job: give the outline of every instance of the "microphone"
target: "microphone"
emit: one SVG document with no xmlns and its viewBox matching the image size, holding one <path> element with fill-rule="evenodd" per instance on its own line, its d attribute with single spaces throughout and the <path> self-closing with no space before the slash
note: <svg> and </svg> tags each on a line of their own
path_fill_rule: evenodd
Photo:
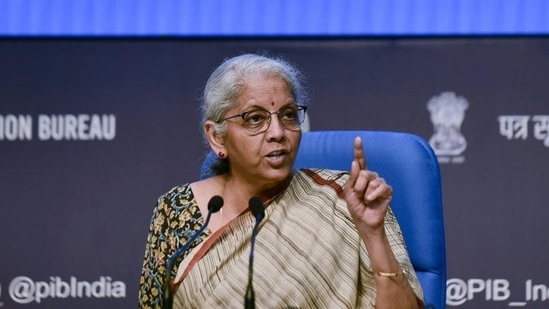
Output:
<svg viewBox="0 0 549 309">
<path fill-rule="evenodd" d="M 175 261 L 181 254 L 187 250 L 190 246 L 198 237 L 205 229 L 208 225 L 212 214 L 218 212 L 224 204 L 224 201 L 222 197 L 218 195 L 214 195 L 208 203 L 208 214 L 205 221 L 204 225 L 200 229 L 194 233 L 190 239 L 169 258 L 166 263 L 167 264 L 166 269 L 165 280 L 163 286 L 163 302 L 162 309 L 171 309 L 173 304 L 173 296 L 170 289 L 170 275 L 172 271 Z"/>
<path fill-rule="evenodd" d="M 253 196 L 249 201 L 249 207 L 256 220 L 252 233 L 250 254 L 249 261 L 249 265 L 248 284 L 245 296 L 245 309 L 255 309 L 255 297 L 253 287 L 253 267 L 254 251 L 255 241 L 257 234 L 257 230 L 260 223 L 264 217 L 264 207 L 262 202 L 259 197 Z"/>
</svg>

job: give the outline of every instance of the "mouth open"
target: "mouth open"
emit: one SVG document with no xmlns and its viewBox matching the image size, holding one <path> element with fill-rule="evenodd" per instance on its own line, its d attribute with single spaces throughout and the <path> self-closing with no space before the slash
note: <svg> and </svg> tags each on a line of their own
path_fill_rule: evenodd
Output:
<svg viewBox="0 0 549 309">
<path fill-rule="evenodd" d="M 275 166 L 283 165 L 285 163 L 288 152 L 286 151 L 281 150 L 277 150 L 277 151 L 270 152 L 266 157 L 271 163 L 272 164 Z"/>
<path fill-rule="evenodd" d="M 278 158 L 287 154 L 287 152 L 285 151 L 274 151 L 270 153 L 267 156 L 267 157 L 276 159 L 277 158 Z"/>
</svg>

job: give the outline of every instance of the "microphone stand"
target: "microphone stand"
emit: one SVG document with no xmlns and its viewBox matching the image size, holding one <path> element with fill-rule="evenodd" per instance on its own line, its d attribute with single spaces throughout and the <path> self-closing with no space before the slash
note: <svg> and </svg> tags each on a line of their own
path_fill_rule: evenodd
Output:
<svg viewBox="0 0 549 309">
<path fill-rule="evenodd" d="M 173 303 L 173 296 L 171 292 L 170 281 L 170 277 L 175 261 L 181 254 L 187 250 L 190 246 L 198 237 L 205 229 L 208 225 L 212 214 L 220 210 L 224 203 L 224 202 L 221 196 L 216 195 L 212 197 L 208 203 L 208 214 L 206 220 L 204 224 L 199 230 L 194 233 L 190 239 L 169 258 L 166 263 L 167 264 L 166 269 L 165 280 L 163 284 L 162 303 L 162 309 L 172 309 Z"/>
<path fill-rule="evenodd" d="M 256 197 L 252 197 L 249 201 L 249 205 L 250 209 L 256 220 L 252 233 L 250 254 L 249 261 L 249 266 L 248 283 L 244 301 L 245 303 L 245 309 L 255 309 L 255 298 L 253 286 L 253 264 L 255 241 L 257 235 L 259 223 L 261 222 L 264 216 L 264 207 L 262 202 L 260 198 Z"/>
</svg>

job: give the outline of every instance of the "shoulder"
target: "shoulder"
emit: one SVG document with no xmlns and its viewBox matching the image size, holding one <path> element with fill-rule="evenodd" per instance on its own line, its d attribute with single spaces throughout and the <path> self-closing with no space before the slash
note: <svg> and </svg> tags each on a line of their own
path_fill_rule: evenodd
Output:
<svg viewBox="0 0 549 309">
<path fill-rule="evenodd" d="M 305 181 L 309 182 L 318 186 L 330 188 L 336 192 L 339 195 L 343 194 L 343 188 L 348 179 L 348 172 L 344 171 L 326 169 L 314 168 L 304 168 L 306 169 L 301 169 L 297 172 L 297 176 L 301 178 Z"/>
<path fill-rule="evenodd" d="M 318 175 L 318 177 L 327 178 L 331 178 L 341 176 L 348 175 L 348 172 L 346 171 L 337 170 L 321 168 L 302 168 L 297 171 L 300 173 L 304 173 L 308 175 Z"/>
<path fill-rule="evenodd" d="M 306 195 L 323 196 L 327 199 L 335 201 L 343 199 L 344 195 L 343 189 L 349 177 L 348 172 L 335 170 L 314 168 L 306 168 L 296 171 L 294 178 L 294 190 L 298 192 L 302 191 L 302 194 Z"/>
<path fill-rule="evenodd" d="M 194 202 L 199 204 L 202 199 L 211 195 L 210 193 L 216 191 L 220 186 L 222 179 L 220 176 L 213 176 L 205 179 L 190 183 L 179 185 L 172 188 L 158 198 L 158 206 L 167 206 L 184 207 L 186 204 Z"/>
<path fill-rule="evenodd" d="M 219 191 L 223 186 L 225 182 L 225 177 L 222 175 L 217 175 L 211 177 L 196 181 L 190 184 L 189 184 L 192 188 L 196 195 L 199 196 L 203 194 L 209 195 L 213 192 Z"/>
<path fill-rule="evenodd" d="M 310 168 L 305 169 L 300 169 L 294 176 L 295 182 L 292 191 L 290 195 L 297 200 L 300 206 L 309 206 L 314 215 L 320 215 L 324 218 L 331 218 L 330 221 L 341 230 L 354 227 L 352 220 L 345 201 L 343 189 L 349 177 L 348 172 L 344 171 L 326 169 Z"/>
<path fill-rule="evenodd" d="M 223 190 L 223 186 L 225 182 L 225 177 L 220 175 L 215 176 L 211 177 L 191 183 L 190 185 L 192 189 L 196 202 L 202 213 L 207 214 L 208 212 L 208 202 L 212 196 L 221 194 Z"/>
<path fill-rule="evenodd" d="M 179 185 L 172 188 L 158 197 L 157 203 L 159 207 L 165 206 L 176 205 L 181 205 L 182 203 L 186 203 L 193 200 L 194 196 L 193 192 L 189 183 L 185 184 Z"/>
<path fill-rule="evenodd" d="M 199 218 L 201 215 L 196 201 L 194 192 L 191 186 L 188 182 L 187 184 L 179 185 L 172 188 L 168 191 L 158 197 L 155 209 L 155 218 L 160 221 L 169 220 L 185 221 L 193 217 Z"/>
</svg>

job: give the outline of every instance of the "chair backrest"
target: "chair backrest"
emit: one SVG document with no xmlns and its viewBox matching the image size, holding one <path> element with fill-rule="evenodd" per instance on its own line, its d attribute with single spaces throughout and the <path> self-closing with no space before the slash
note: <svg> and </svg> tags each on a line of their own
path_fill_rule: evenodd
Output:
<svg viewBox="0 0 549 309">
<path fill-rule="evenodd" d="M 357 135 L 362 138 L 368 168 L 379 173 L 392 186 L 394 191 L 391 206 L 400 224 L 413 266 L 423 287 L 426 307 L 445 308 L 446 294 L 446 263 L 445 242 L 440 173 L 437 158 L 429 144 L 423 139 L 413 134 L 381 131 L 317 131 L 304 133 L 295 164 L 296 168 L 314 167 L 341 170 L 349 170 L 353 159 L 353 140 Z M 216 155 L 211 153 L 206 159 L 202 167 L 202 177 L 207 177 L 211 175 L 209 168 Z"/>
</svg>

